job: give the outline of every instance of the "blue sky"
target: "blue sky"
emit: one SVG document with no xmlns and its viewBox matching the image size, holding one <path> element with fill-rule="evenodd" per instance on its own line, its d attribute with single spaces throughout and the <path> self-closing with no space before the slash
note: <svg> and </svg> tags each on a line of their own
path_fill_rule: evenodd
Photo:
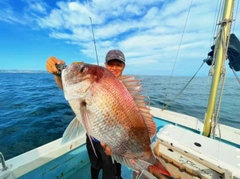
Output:
<svg viewBox="0 0 240 179">
<path fill-rule="evenodd" d="M 121 0 L 117 1 L 107 0 L 56 1 L 52 0 L 1 0 L 0 3 L 0 69 L 39 70 L 45 70 L 45 64 L 48 57 L 53 56 L 66 61 L 66 64 L 76 61 L 83 61 L 86 63 L 96 63 L 96 59 L 92 34 L 89 17 L 91 17 L 95 36 L 98 56 L 101 65 L 103 66 L 105 55 L 109 49 L 120 49 L 125 53 L 127 66 L 124 74 L 157 75 L 171 75 L 174 66 L 174 75 L 193 75 L 206 57 L 212 42 L 216 14 L 216 10 L 219 0 L 193 0 L 189 16 L 187 21 L 187 16 L 191 0 Z M 236 19 L 234 23 L 234 32 L 240 39 L 240 19 Z M 198 73 L 202 76 L 207 76 L 208 72 L 208 68 L 206 64 L 203 69 Z M 187 23 L 179 53 L 178 50 L 185 22 Z M 238 9 L 238 15 L 234 17 L 240 17 L 240 12 Z M 239 4 L 237 0 L 236 6 Z"/>
</svg>

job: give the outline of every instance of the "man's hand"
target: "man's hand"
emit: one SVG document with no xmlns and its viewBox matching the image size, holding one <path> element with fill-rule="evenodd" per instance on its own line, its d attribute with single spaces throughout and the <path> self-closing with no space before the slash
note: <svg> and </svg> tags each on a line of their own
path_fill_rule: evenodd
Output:
<svg viewBox="0 0 240 179">
<path fill-rule="evenodd" d="M 46 62 L 46 67 L 47 71 L 51 73 L 51 74 L 55 74 L 54 79 L 55 77 L 55 81 L 59 88 L 63 89 L 63 87 L 61 77 L 56 75 L 58 71 L 56 67 L 56 64 L 65 64 L 65 62 L 61 60 L 59 60 L 55 57 L 51 56 Z"/>
<path fill-rule="evenodd" d="M 100 142 L 100 143 L 104 150 L 106 154 L 110 156 L 112 151 L 111 152 L 111 148 L 104 143 Z"/>
<path fill-rule="evenodd" d="M 48 57 L 50 58 L 46 61 L 46 67 L 47 71 L 53 74 L 57 74 L 58 71 L 56 67 L 56 64 L 65 64 L 65 62 L 56 58 L 57 57 L 50 56 L 52 57 Z"/>
</svg>

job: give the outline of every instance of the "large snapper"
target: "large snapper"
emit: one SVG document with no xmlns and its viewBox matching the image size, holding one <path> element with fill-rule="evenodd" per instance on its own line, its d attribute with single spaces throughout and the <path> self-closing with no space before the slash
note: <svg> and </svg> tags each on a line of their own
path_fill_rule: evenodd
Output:
<svg viewBox="0 0 240 179">
<path fill-rule="evenodd" d="M 94 65 L 79 63 L 73 63 L 63 70 L 62 75 L 62 79 L 64 94 L 76 116 L 76 117 L 70 124 L 64 133 L 63 140 L 65 142 L 76 136 L 83 131 L 81 126 L 83 125 L 88 135 L 108 145 L 112 150 L 112 157 L 113 159 L 130 167 L 135 170 L 141 170 L 145 169 L 150 165 L 158 165 L 159 169 L 162 174 L 169 175 L 167 171 L 154 157 L 150 146 L 151 142 L 151 138 L 156 134 L 156 127 L 149 110 L 146 106 L 144 96 L 139 94 L 140 88 L 139 81 L 134 79 L 134 77 L 126 76 L 121 77 L 118 79 L 110 72 L 106 68 Z"/>
</svg>

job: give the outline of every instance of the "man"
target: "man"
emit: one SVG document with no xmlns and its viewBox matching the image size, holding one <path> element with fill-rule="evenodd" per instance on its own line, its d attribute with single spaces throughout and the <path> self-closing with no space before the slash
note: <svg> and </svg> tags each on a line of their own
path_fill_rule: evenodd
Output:
<svg viewBox="0 0 240 179">
<path fill-rule="evenodd" d="M 110 154 L 111 154 L 111 150 L 109 147 L 93 138 L 89 139 L 88 136 L 86 142 L 87 149 L 91 164 L 91 178 L 94 179 L 98 179 L 98 176 L 101 169 L 103 170 L 103 179 L 122 179 L 121 174 L 121 164 L 117 163 L 118 162 L 113 163 Z M 105 61 L 105 66 L 114 76 L 119 77 L 121 76 L 125 67 L 125 57 L 123 53 L 119 50 L 111 50 L 106 54 Z M 47 61 L 46 67 L 47 71 L 53 74 L 57 74 L 56 64 L 65 64 L 65 62 L 54 57 L 50 57 Z M 61 77 L 56 75 L 54 76 L 56 84 L 60 87 L 59 88 L 63 89 Z M 98 156 L 99 157 L 96 157 L 90 142 L 91 139 L 94 147 Z"/>
</svg>

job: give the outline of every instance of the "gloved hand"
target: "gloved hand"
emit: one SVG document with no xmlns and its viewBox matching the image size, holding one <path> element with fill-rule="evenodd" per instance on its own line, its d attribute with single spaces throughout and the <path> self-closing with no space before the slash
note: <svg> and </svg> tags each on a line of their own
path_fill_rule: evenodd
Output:
<svg viewBox="0 0 240 179">
<path fill-rule="evenodd" d="M 60 60 L 53 56 L 51 56 L 51 58 L 50 56 L 46 62 L 46 67 L 47 71 L 55 75 L 56 75 L 58 71 L 56 67 L 57 64 L 64 64 L 66 63 L 62 60 Z"/>
</svg>

